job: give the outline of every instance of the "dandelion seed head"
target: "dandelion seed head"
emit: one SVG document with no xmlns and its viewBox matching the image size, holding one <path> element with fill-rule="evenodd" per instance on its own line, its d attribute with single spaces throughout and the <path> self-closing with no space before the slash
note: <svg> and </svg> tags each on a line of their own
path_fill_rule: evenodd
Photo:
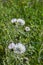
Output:
<svg viewBox="0 0 43 65">
<path fill-rule="evenodd" d="M 30 31 L 30 27 L 25 27 L 25 31 Z"/>
<path fill-rule="evenodd" d="M 17 22 L 18 23 L 21 25 L 25 25 L 25 21 L 22 19 L 18 19 Z"/>
<path fill-rule="evenodd" d="M 11 20 L 12 23 L 16 23 L 17 21 L 17 19 L 15 18 Z"/>
<path fill-rule="evenodd" d="M 16 53 L 22 54 L 23 53 L 27 50 L 26 49 L 24 45 L 20 43 L 16 44 L 14 51 Z"/>
<path fill-rule="evenodd" d="M 15 44 L 14 43 L 10 43 L 8 47 L 9 49 L 13 49 L 15 46 Z"/>
</svg>

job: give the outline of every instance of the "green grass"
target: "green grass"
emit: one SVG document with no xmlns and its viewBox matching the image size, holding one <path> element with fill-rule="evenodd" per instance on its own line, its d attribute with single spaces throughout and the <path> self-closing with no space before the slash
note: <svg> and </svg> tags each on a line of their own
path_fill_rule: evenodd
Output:
<svg viewBox="0 0 43 65">
<path fill-rule="evenodd" d="M 0 0 L 0 65 L 43 65 L 43 0 Z M 26 52 L 24 54 L 20 55 L 14 54 L 13 51 L 9 51 L 7 47 L 8 47 L 9 43 L 12 42 L 12 41 L 16 43 L 20 41 L 26 46 Z M 18 18 L 16 19 L 20 18 L 25 20 L 25 24 L 26 25 L 24 26 L 20 26 L 18 30 L 16 30 L 15 25 L 12 24 L 11 21 L 12 18 Z M 30 32 L 26 32 L 25 33 L 24 28 L 26 26 L 29 26 L 31 30 Z M 24 61 L 25 56 L 27 59 L 28 57 L 28 61 Z M 31 49 L 30 47 L 31 44 Z"/>
</svg>

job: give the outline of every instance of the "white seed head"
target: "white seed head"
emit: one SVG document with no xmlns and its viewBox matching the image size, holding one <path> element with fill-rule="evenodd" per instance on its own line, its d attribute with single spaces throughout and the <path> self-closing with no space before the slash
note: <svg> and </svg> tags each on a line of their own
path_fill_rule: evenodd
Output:
<svg viewBox="0 0 43 65">
<path fill-rule="evenodd" d="M 12 23 L 16 23 L 17 21 L 17 19 L 15 18 L 11 20 Z"/>
<path fill-rule="evenodd" d="M 15 46 L 15 44 L 14 43 L 10 43 L 8 47 L 9 49 L 13 49 Z"/>
<path fill-rule="evenodd" d="M 25 27 L 25 31 L 30 31 L 30 27 Z"/>
<path fill-rule="evenodd" d="M 25 25 L 25 21 L 22 19 L 18 19 L 17 22 L 18 23 L 21 25 Z"/>
<path fill-rule="evenodd" d="M 25 52 L 26 50 L 25 46 L 23 44 L 19 43 L 15 45 L 14 52 L 18 54 L 21 54 Z"/>
</svg>

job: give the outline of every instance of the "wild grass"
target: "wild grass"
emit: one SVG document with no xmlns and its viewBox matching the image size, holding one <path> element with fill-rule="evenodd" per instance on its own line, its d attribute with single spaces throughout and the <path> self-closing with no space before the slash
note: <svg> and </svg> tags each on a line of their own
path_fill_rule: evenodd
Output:
<svg viewBox="0 0 43 65">
<path fill-rule="evenodd" d="M 43 65 L 43 0 L 0 0 L 0 65 Z M 16 54 L 12 51 L 8 49 L 8 45 L 12 42 L 16 43 L 21 42 L 26 46 L 26 52 L 25 53 L 20 55 L 21 54 Z M 14 23 L 13 25 L 11 22 L 12 17 L 13 18 L 18 18 L 16 19 L 20 18 L 25 20 L 25 25 L 23 26 L 19 26 L 17 30 Z M 24 29 L 27 25 L 28 26 L 30 27 L 30 31 L 28 32 L 24 31 Z"/>
</svg>

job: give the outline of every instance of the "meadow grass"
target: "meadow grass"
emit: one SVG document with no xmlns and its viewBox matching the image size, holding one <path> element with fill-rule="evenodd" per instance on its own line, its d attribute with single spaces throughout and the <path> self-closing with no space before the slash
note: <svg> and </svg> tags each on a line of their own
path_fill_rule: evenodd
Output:
<svg viewBox="0 0 43 65">
<path fill-rule="evenodd" d="M 43 65 L 43 0 L 0 0 L 0 65 Z M 12 42 L 16 43 L 21 42 L 26 46 L 26 52 L 25 53 L 20 55 L 21 54 L 16 54 L 12 51 L 8 49 L 8 45 Z M 24 20 L 25 21 L 25 25 L 23 26 L 19 26 L 17 30 L 14 23 L 13 25 L 11 22 L 11 20 L 14 18 L 18 18 L 16 19 L 20 18 Z M 30 31 L 28 32 L 27 32 L 23 29 L 27 26 L 30 27 Z"/>
</svg>

